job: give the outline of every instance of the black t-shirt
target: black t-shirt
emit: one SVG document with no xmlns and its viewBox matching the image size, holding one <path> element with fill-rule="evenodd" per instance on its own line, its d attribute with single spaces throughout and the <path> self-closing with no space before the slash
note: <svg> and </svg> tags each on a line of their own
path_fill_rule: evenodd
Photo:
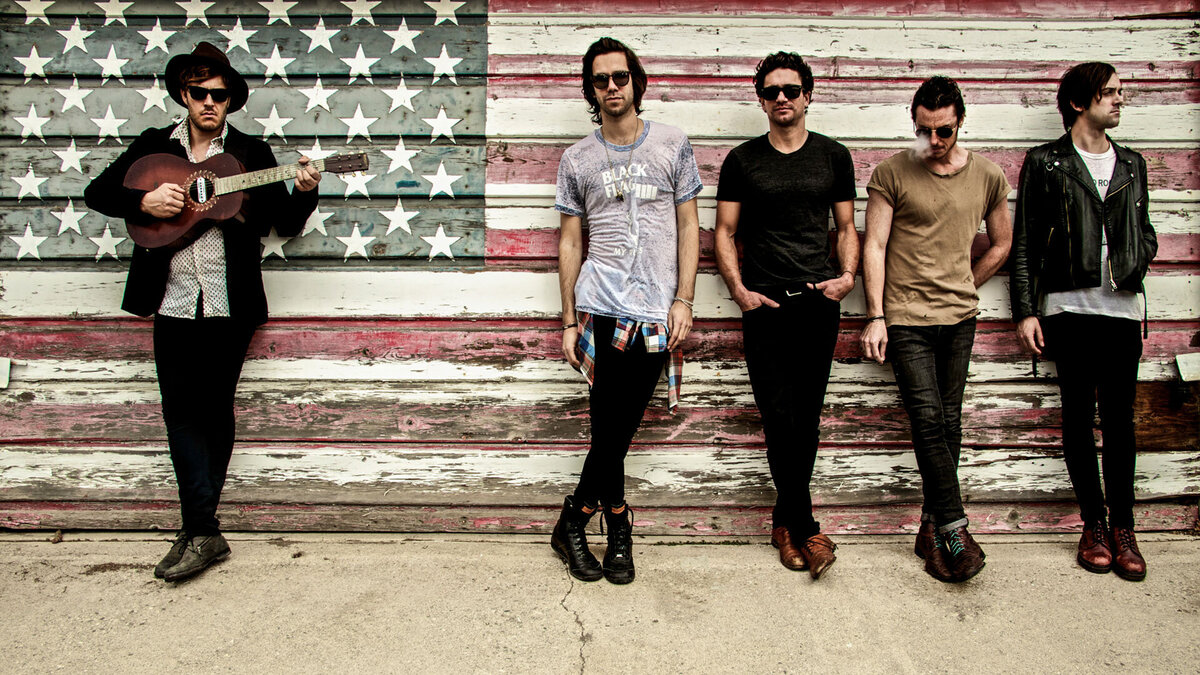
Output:
<svg viewBox="0 0 1200 675">
<path fill-rule="evenodd" d="M 740 202 L 741 207 L 737 233 L 743 243 L 742 283 L 752 290 L 761 291 L 821 281 L 837 276 L 830 259 L 829 218 L 833 203 L 855 200 L 856 194 L 854 168 L 850 153 L 843 145 L 821 134 L 811 132 L 802 148 L 785 155 L 773 147 L 765 134 L 733 149 L 724 160 L 720 175 L 717 194 L 718 201 Z"/>
</svg>

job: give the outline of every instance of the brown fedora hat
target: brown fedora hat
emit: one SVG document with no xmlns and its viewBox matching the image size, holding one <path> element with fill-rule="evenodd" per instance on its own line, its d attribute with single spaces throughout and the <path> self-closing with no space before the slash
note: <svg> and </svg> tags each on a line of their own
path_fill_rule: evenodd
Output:
<svg viewBox="0 0 1200 675">
<path fill-rule="evenodd" d="M 166 67 L 165 78 L 169 94 L 174 101 L 182 106 L 186 106 L 183 100 L 179 79 L 182 72 L 193 65 L 206 65 L 224 77 L 226 86 L 230 91 L 231 96 L 228 112 L 232 113 L 242 108 L 248 99 L 248 86 L 244 79 L 231 65 L 225 53 L 210 43 L 203 41 L 198 43 L 190 54 L 181 54 L 171 58 Z"/>
</svg>

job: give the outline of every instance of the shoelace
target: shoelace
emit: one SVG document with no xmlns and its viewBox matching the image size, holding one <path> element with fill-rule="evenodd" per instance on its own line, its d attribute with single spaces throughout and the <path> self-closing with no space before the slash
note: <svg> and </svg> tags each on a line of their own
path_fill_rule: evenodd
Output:
<svg viewBox="0 0 1200 675">
<path fill-rule="evenodd" d="M 946 534 L 943 539 L 950 554 L 956 558 L 965 551 L 965 544 L 958 529 Z"/>
<path fill-rule="evenodd" d="M 1105 523 L 1098 521 L 1090 525 L 1089 529 L 1094 542 L 1099 543 L 1103 543 L 1108 541 L 1107 530 Z"/>
<path fill-rule="evenodd" d="M 1119 547 L 1128 548 L 1134 552 L 1140 554 L 1132 529 L 1120 528 L 1115 530 L 1115 532 Z"/>
</svg>

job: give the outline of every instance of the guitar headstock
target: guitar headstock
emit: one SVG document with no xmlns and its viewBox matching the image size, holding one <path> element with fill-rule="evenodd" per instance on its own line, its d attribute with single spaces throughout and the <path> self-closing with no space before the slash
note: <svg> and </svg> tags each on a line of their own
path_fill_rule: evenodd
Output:
<svg viewBox="0 0 1200 675">
<path fill-rule="evenodd" d="M 347 173 L 359 171 L 366 171 L 369 167 L 369 162 L 367 153 L 363 153 L 341 154 L 328 157 L 324 159 L 324 171 L 335 173 Z"/>
</svg>

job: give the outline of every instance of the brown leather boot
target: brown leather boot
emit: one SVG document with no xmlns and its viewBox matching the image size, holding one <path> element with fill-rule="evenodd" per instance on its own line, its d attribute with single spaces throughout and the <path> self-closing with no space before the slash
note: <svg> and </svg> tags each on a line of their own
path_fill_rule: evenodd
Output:
<svg viewBox="0 0 1200 675">
<path fill-rule="evenodd" d="M 1146 575 L 1146 564 L 1144 559 L 1141 555 L 1132 528 L 1113 526 L 1111 532 L 1112 548 L 1113 552 L 1112 569 L 1116 574 L 1124 579 L 1132 581 L 1142 581 Z"/>
<path fill-rule="evenodd" d="M 1111 570 L 1113 559 L 1110 543 L 1110 534 L 1104 520 L 1098 520 L 1090 523 L 1086 523 L 1078 545 L 1077 563 L 1087 571 L 1100 574 L 1107 573 Z"/>
<path fill-rule="evenodd" d="M 975 576 L 986 564 L 981 555 L 981 550 L 968 546 L 967 542 L 970 536 L 965 525 L 939 535 L 946 554 L 946 560 L 950 567 L 952 574 L 952 582 L 962 582 L 968 580 Z"/>
<path fill-rule="evenodd" d="M 785 526 L 780 526 L 772 529 L 772 545 L 779 550 L 780 563 L 785 567 L 792 570 L 805 570 L 807 565 L 800 551 L 793 543 L 789 532 Z"/>
<path fill-rule="evenodd" d="M 800 548 L 801 555 L 809 570 L 812 579 L 817 580 L 836 560 L 834 553 L 836 546 L 825 534 L 819 533 L 806 539 Z"/>
</svg>

